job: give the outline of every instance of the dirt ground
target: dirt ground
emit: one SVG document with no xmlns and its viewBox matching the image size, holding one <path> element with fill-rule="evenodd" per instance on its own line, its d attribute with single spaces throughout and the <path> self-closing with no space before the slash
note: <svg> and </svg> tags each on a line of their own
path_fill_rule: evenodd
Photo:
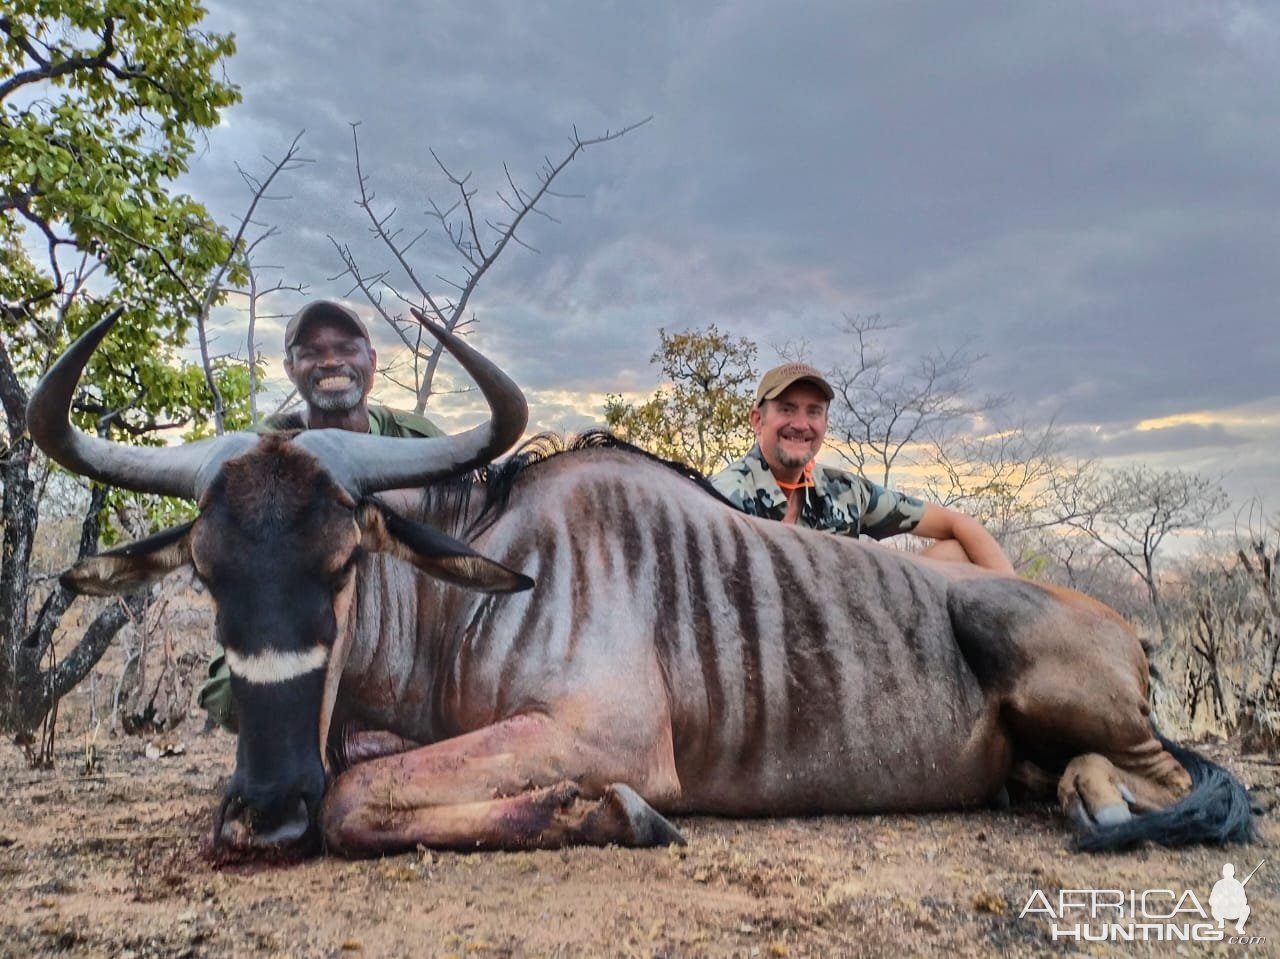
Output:
<svg viewBox="0 0 1280 959">
<path fill-rule="evenodd" d="M 163 739 L 98 736 L 93 769 L 86 769 L 84 722 L 63 720 L 57 769 L 30 770 L 16 746 L 0 749 L 0 955 L 147 957 L 254 956 L 326 957 L 683 956 L 838 957 L 904 955 L 1280 955 L 1280 830 L 1271 814 L 1261 818 L 1263 842 L 1248 849 L 1141 850 L 1127 855 L 1084 856 L 1068 853 L 1064 826 L 1047 807 L 964 814 L 738 821 L 704 818 L 677 819 L 689 842 L 687 848 L 635 851 L 612 848 L 509 854 L 413 853 L 371 862 L 319 859 L 287 866 L 216 866 L 204 842 L 221 789 L 234 765 L 234 739 L 221 731 L 201 733 L 194 718 Z M 1191 890 L 1205 907 L 1224 862 L 1233 862 L 1239 879 L 1266 857 L 1247 889 L 1252 912 L 1245 931 L 1263 943 L 1107 945 L 1055 938 L 1044 914 L 1019 915 L 1036 889 L 1054 903 L 1061 889 Z M 1212 745 L 1206 751 L 1236 771 L 1264 808 L 1280 804 L 1280 763 Z"/>
</svg>

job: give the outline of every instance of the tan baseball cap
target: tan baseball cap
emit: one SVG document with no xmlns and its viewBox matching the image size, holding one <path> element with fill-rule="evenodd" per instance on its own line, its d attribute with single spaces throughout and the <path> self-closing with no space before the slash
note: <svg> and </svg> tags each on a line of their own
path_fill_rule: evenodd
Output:
<svg viewBox="0 0 1280 959">
<path fill-rule="evenodd" d="M 759 406 L 763 401 L 774 399 L 796 382 L 806 379 L 818 387 L 828 401 L 834 399 L 834 391 L 821 372 L 814 367 L 803 363 L 793 362 L 778 366 L 766 372 L 761 380 L 756 393 L 755 405 Z"/>
<path fill-rule="evenodd" d="M 284 342 L 284 347 L 286 354 L 301 335 L 306 324 L 314 320 L 323 319 L 344 323 L 365 340 L 371 342 L 370 334 L 366 325 L 354 310 L 336 301 L 328 300 L 319 300 L 306 305 L 293 315 L 286 326 Z"/>
</svg>

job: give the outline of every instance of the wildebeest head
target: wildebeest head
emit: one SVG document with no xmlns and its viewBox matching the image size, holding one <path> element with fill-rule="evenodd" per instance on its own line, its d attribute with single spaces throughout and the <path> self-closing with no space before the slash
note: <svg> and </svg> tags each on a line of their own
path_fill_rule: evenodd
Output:
<svg viewBox="0 0 1280 959">
<path fill-rule="evenodd" d="M 93 480 L 135 490 L 184 497 L 199 503 L 198 519 L 84 561 L 63 576 L 63 585 L 80 592 L 102 595 L 135 589 L 189 562 L 208 587 L 217 609 L 217 636 L 225 650 L 240 721 L 236 768 L 216 820 L 215 840 L 250 846 L 274 846 L 309 837 L 326 784 L 324 745 L 347 649 L 358 559 L 366 552 L 390 552 L 429 574 L 476 590 L 506 592 L 529 588 L 531 580 L 479 555 L 461 542 L 400 517 L 370 497 L 375 492 L 420 485 L 485 464 L 517 441 L 527 422 L 527 406 L 517 386 L 492 364 L 448 333 L 426 323 L 475 378 L 491 407 L 491 421 L 457 436 L 409 441 L 333 430 L 262 435 L 234 434 L 173 448 L 145 449 L 111 443 L 76 431 L 67 419 L 72 396 L 89 355 L 114 323 L 117 312 L 84 334 L 53 366 L 33 392 L 27 413 L 31 437 L 54 461 Z"/>
</svg>

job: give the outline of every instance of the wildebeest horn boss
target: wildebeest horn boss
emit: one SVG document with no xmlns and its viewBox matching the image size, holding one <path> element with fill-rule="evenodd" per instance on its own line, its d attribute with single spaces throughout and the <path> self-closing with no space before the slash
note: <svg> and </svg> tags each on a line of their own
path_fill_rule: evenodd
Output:
<svg viewBox="0 0 1280 959">
<path fill-rule="evenodd" d="M 1058 800 L 1078 826 L 1083 849 L 1118 848 L 1141 842 L 1246 841 L 1253 831 L 1247 794 L 1224 770 L 1156 735 L 1147 706 L 1148 665 L 1138 640 L 1117 614 L 1083 595 L 739 514 L 697 479 L 606 438 L 551 454 L 545 439 L 495 467 L 474 471 L 514 445 L 528 420 L 523 395 L 499 370 L 448 332 L 430 327 L 478 382 L 492 410 L 491 421 L 457 437 L 407 441 L 333 431 L 227 436 L 175 449 L 132 449 L 80 434 L 67 423 L 70 399 L 89 356 L 115 317 L 87 332 L 52 368 L 33 395 L 28 417 L 33 438 L 55 461 L 98 481 L 196 499 L 200 513 L 191 523 L 84 561 L 63 577 L 70 587 L 99 594 L 133 588 L 189 561 L 212 593 L 240 717 L 236 767 L 215 823 L 215 838 L 234 847 L 277 848 L 321 836 L 329 849 L 355 855 L 431 846 L 522 850 L 577 843 L 647 845 L 683 841 L 661 813 L 752 815 L 932 810 L 980 806 L 1001 798 L 1014 766 L 1029 763 L 1059 775 Z M 345 768 L 328 764 L 329 746 L 342 739 Z"/>
</svg>

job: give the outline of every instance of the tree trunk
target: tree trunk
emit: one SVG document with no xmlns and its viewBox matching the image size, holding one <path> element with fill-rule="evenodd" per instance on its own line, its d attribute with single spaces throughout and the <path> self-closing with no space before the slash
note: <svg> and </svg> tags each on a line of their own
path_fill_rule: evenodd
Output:
<svg viewBox="0 0 1280 959">
<path fill-rule="evenodd" d="M 17 377 L 4 343 L 0 339 L 0 401 L 3 405 L 8 428 L 8 446 L 0 466 L 3 488 L 0 519 L 3 524 L 3 535 L 0 547 L 0 709 L 0 728 L 13 729 L 11 720 L 17 708 L 17 693 L 19 677 L 18 648 L 26 633 L 30 562 L 38 520 L 34 485 L 30 473 L 33 445 L 26 431 L 25 410 L 28 396 Z"/>
<path fill-rule="evenodd" d="M 0 658 L 0 728 L 17 731 L 14 721 L 20 709 L 18 703 L 18 688 L 23 678 L 19 652 L 27 631 L 27 602 L 30 562 L 38 518 L 33 483 L 28 475 L 32 442 L 24 437 L 11 443 L 0 474 L 3 478 L 3 542 L 0 560 L 0 641 L 3 645 L 3 654 Z"/>
<path fill-rule="evenodd" d="M 16 380 L 6 383 L 4 358 L 0 356 L 0 391 L 5 391 L 5 406 L 11 431 L 10 446 L 0 468 L 3 484 L 2 513 L 3 529 L 2 562 L 0 574 L 0 730 L 21 737 L 36 730 L 54 705 L 92 670 L 119 629 L 142 611 L 147 590 L 108 605 L 91 623 L 73 649 L 59 661 L 48 663 L 54 631 L 75 597 L 60 586 L 55 587 L 30 626 L 28 611 L 31 560 L 39 516 L 31 467 L 33 445 L 25 433 L 25 418 L 12 415 L 15 408 L 21 413 L 19 398 L 5 388 L 16 386 Z M 99 535 L 99 518 L 107 490 L 95 485 L 82 526 L 78 553 L 82 557 L 96 551 Z"/>
</svg>

